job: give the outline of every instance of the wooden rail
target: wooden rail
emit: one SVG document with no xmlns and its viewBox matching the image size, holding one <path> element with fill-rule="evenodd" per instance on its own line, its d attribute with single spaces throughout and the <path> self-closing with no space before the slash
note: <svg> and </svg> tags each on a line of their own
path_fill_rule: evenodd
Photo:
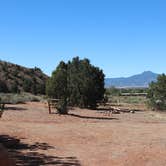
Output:
<svg viewBox="0 0 166 166">
<path fill-rule="evenodd" d="M 57 106 L 59 99 L 48 99 L 47 103 L 48 101 L 48 106 L 49 114 L 51 114 L 51 111 L 53 107 L 55 109 Z"/>
</svg>

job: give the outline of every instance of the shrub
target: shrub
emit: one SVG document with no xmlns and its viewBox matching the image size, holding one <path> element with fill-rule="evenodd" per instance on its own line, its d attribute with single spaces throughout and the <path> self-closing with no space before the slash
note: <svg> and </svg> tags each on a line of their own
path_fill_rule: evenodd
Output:
<svg viewBox="0 0 166 166">
<path fill-rule="evenodd" d="M 163 74 L 159 76 L 157 80 L 157 82 L 152 82 L 149 87 L 148 94 L 147 96 L 149 100 L 148 104 L 149 102 L 149 104 L 153 109 L 166 110 L 166 75 L 164 74 Z"/>
<path fill-rule="evenodd" d="M 8 92 L 8 88 L 4 81 L 0 80 L 0 92 L 4 92 L 4 93 Z"/>
<path fill-rule="evenodd" d="M 28 102 L 37 101 L 35 102 L 40 101 L 42 100 L 42 97 L 33 95 L 34 94 L 26 93 L 15 94 L 7 93 L 0 93 L 0 97 L 2 102 L 6 103 L 15 104 Z"/>
</svg>

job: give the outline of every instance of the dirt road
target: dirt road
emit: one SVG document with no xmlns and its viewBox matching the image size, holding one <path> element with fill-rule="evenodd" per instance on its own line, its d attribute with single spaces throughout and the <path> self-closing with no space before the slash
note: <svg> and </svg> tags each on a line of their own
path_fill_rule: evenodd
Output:
<svg viewBox="0 0 166 166">
<path fill-rule="evenodd" d="M 134 114 L 128 113 L 122 113 L 118 115 L 114 115 L 111 117 L 106 116 L 100 111 L 91 111 L 84 109 L 80 109 L 76 108 L 69 111 L 70 115 L 60 116 L 54 113 L 49 115 L 47 109 L 43 103 L 26 103 L 28 104 L 8 105 L 8 109 L 4 112 L 3 116 L 0 120 L 0 140 L 5 137 L 11 140 L 16 138 L 20 139 L 20 143 L 9 149 L 11 156 L 16 159 L 17 165 L 31 166 L 46 165 L 59 165 L 67 166 L 71 165 L 76 166 L 82 165 L 83 166 L 157 166 L 166 166 L 166 120 L 159 118 L 152 113 L 147 111 L 139 111 Z"/>
</svg>

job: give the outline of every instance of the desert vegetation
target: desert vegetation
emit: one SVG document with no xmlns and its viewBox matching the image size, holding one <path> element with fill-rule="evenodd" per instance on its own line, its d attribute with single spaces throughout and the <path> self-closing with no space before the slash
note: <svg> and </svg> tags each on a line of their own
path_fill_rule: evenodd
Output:
<svg viewBox="0 0 166 166">
<path fill-rule="evenodd" d="M 148 88 L 121 88 L 109 87 L 111 88 L 107 88 L 105 93 L 106 97 L 107 95 L 108 101 L 109 102 L 113 104 L 117 104 L 118 106 L 118 103 L 125 104 L 147 104 L 147 94 Z"/>
<path fill-rule="evenodd" d="M 60 113 L 67 113 L 66 109 L 67 105 L 74 106 L 78 106 L 84 108 L 96 108 L 97 104 L 97 102 L 103 99 L 105 90 L 104 85 L 104 75 L 101 69 L 90 64 L 90 61 L 87 59 L 80 60 L 77 56 L 67 63 L 61 61 L 56 70 L 52 73 L 52 77 L 48 80 L 46 90 L 46 92 L 49 97 L 56 98 L 60 99 L 58 109 Z"/>
<path fill-rule="evenodd" d="M 31 69 L 18 65 L 3 61 L 0 61 L 0 92 L 7 93 L 13 93 L 28 92 L 34 94 L 45 94 L 45 85 L 48 78 L 48 76 L 43 73 L 40 69 L 36 67 Z"/>
<path fill-rule="evenodd" d="M 158 110 L 166 110 L 166 75 L 164 74 L 163 74 L 159 76 L 157 80 L 157 82 L 152 82 L 149 87 L 148 92 L 148 96 L 147 96 L 149 99 L 149 104 L 153 109 Z"/>
<path fill-rule="evenodd" d="M 38 102 L 44 100 L 44 96 L 41 95 L 39 96 L 34 95 L 30 93 L 24 92 L 20 93 L 16 94 L 18 93 L 0 93 L 0 101 L 1 103 L 12 104 L 16 104 L 30 102 L 35 102 L 33 101 Z"/>
</svg>

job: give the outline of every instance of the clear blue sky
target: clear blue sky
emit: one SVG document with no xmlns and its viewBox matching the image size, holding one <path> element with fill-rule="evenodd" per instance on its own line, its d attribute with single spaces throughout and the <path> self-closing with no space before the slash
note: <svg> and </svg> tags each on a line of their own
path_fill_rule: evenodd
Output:
<svg viewBox="0 0 166 166">
<path fill-rule="evenodd" d="M 157 73 L 161 73 L 166 72 L 166 0 L 0 0 L 0 59 L 12 62 L 29 67 L 39 66 L 45 73 L 50 74 L 56 67 L 60 60 L 66 61 L 75 56 L 85 57 L 90 59 L 93 64 L 102 68 L 107 77 L 111 77 L 128 76 L 142 72 L 146 70 L 150 70 Z"/>
</svg>

